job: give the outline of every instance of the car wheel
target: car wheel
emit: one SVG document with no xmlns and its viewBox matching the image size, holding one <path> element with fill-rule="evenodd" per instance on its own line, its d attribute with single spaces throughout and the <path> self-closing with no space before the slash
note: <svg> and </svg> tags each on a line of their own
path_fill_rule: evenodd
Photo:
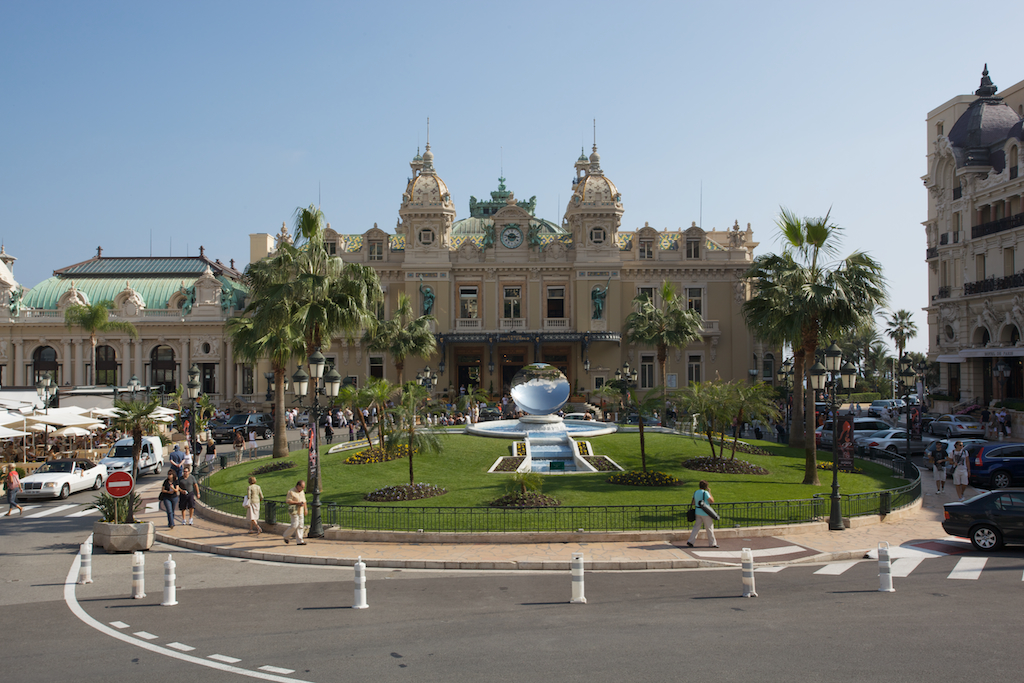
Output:
<svg viewBox="0 0 1024 683">
<path fill-rule="evenodd" d="M 886 448 L 886 451 L 894 454 L 898 453 L 898 449 L 895 445 L 891 445 Z"/>
<path fill-rule="evenodd" d="M 993 488 L 1001 489 L 1009 487 L 1012 483 L 1012 479 L 1009 473 L 1004 471 L 998 471 L 992 475 L 991 481 Z"/>
<path fill-rule="evenodd" d="M 946 437 L 948 438 L 952 438 L 953 436 L 953 432 L 952 428 L 947 428 L 946 433 Z"/>
<path fill-rule="evenodd" d="M 1002 545 L 1002 539 L 999 530 L 992 526 L 983 524 L 971 530 L 970 539 L 972 544 L 977 550 L 986 551 L 998 550 Z"/>
<path fill-rule="evenodd" d="M 64 484 L 62 488 L 59 496 L 61 500 L 68 498 L 70 494 L 70 488 L 69 484 Z"/>
<path fill-rule="evenodd" d="M 101 476 L 97 476 L 95 480 L 93 485 L 92 490 L 98 490 L 101 488 L 102 484 L 102 478 Z"/>
<path fill-rule="evenodd" d="M 153 470 L 153 474 L 158 475 L 161 473 L 161 465 L 159 462 L 154 466 Z"/>
<path fill-rule="evenodd" d="M 263 439 L 266 440 L 271 438 L 272 436 L 272 430 L 268 429 L 264 429 L 263 434 Z"/>
</svg>

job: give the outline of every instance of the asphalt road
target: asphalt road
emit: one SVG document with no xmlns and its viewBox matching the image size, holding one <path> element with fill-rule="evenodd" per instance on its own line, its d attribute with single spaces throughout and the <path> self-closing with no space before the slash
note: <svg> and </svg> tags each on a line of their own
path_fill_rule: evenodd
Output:
<svg viewBox="0 0 1024 683">
<path fill-rule="evenodd" d="M 572 605 L 569 573 L 485 573 L 370 570 L 367 583 L 369 609 L 353 610 L 353 570 L 235 560 L 158 546 L 146 555 L 147 598 L 131 599 L 131 555 L 94 554 L 93 585 L 65 586 L 80 543 L 88 536 L 94 517 L 0 518 L 0 603 L 6 610 L 4 674 L 17 681 L 234 681 L 252 679 L 328 682 L 333 681 L 661 681 L 685 678 L 725 681 L 916 681 L 982 677 L 1017 681 L 1019 628 L 1024 624 L 1019 605 L 1024 584 L 1024 554 L 1018 548 L 989 555 L 968 554 L 924 559 L 896 583 L 896 593 L 878 593 L 877 562 L 829 566 L 794 566 L 755 573 L 759 597 L 743 599 L 740 569 L 660 572 L 588 572 L 585 581 L 587 605 Z M 163 563 L 171 552 L 176 563 L 178 606 L 162 607 Z M 964 557 L 978 571 L 962 572 Z"/>
</svg>

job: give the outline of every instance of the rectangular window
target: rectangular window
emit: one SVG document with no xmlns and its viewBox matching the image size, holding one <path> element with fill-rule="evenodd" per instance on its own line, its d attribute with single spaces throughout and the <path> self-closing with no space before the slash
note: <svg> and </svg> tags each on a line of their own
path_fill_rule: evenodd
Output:
<svg viewBox="0 0 1024 683">
<path fill-rule="evenodd" d="M 677 383 L 678 382 L 676 373 L 666 373 L 666 389 L 674 389 L 678 388 Z"/>
<path fill-rule="evenodd" d="M 201 378 L 202 392 L 206 394 L 211 394 L 216 393 L 216 374 L 217 364 L 211 363 L 205 363 L 200 365 L 201 371 Z"/>
<path fill-rule="evenodd" d="M 332 256 L 336 255 L 336 246 L 337 246 L 335 242 L 331 241 L 326 243 L 327 253 Z"/>
<path fill-rule="evenodd" d="M 986 259 L 985 254 L 976 254 L 976 280 L 984 280 L 986 277 Z"/>
<path fill-rule="evenodd" d="M 369 376 L 372 377 L 382 379 L 384 378 L 384 361 L 383 357 L 375 356 L 369 358 Z"/>
<path fill-rule="evenodd" d="M 343 386 L 347 386 L 350 385 L 354 387 L 358 387 L 358 376 L 346 376 L 343 380 Z"/>
<path fill-rule="evenodd" d="M 478 318 L 478 308 L 477 287 L 460 287 L 460 318 L 467 319 L 473 319 Z"/>
<path fill-rule="evenodd" d="M 769 383 L 773 382 L 774 374 L 774 357 L 768 354 L 763 361 L 763 366 L 762 379 Z"/>
<path fill-rule="evenodd" d="M 1004 269 L 1003 276 L 1012 276 L 1015 272 L 1015 247 L 1007 247 L 1003 249 L 1004 265 Z"/>
<path fill-rule="evenodd" d="M 686 241 L 686 258 L 691 259 L 696 259 L 700 258 L 700 239 L 688 239 Z"/>
<path fill-rule="evenodd" d="M 646 296 L 653 304 L 654 300 L 654 291 L 655 291 L 653 287 L 637 287 L 637 297 Z"/>
<path fill-rule="evenodd" d="M 604 385 L 606 381 L 606 376 L 593 376 L 593 388 L 595 391 L 601 389 Z"/>
<path fill-rule="evenodd" d="M 507 319 L 514 319 L 521 318 L 521 287 L 504 287 L 504 302 L 503 317 Z"/>
<path fill-rule="evenodd" d="M 687 296 L 687 307 L 689 310 L 693 310 L 702 315 L 702 288 L 687 288 L 686 292 Z"/>
<path fill-rule="evenodd" d="M 960 365 L 957 363 L 947 363 L 948 373 L 948 395 L 952 397 L 955 401 L 959 399 L 960 391 Z"/>
<path fill-rule="evenodd" d="M 558 319 L 565 318 L 565 287 L 547 287 L 547 318 Z"/>
<path fill-rule="evenodd" d="M 642 354 L 639 376 L 640 384 L 640 388 L 645 389 L 649 389 L 655 387 L 655 358 L 654 354 Z"/>
<path fill-rule="evenodd" d="M 369 261 L 383 261 L 383 241 L 377 240 L 372 240 L 368 242 L 369 256 Z"/>
<path fill-rule="evenodd" d="M 639 259 L 653 259 L 653 254 L 654 244 L 653 240 L 639 240 Z"/>
<path fill-rule="evenodd" d="M 701 381 L 702 373 L 702 357 L 699 355 L 688 355 L 687 372 L 687 377 L 688 383 L 696 383 Z"/>
<path fill-rule="evenodd" d="M 253 371 L 253 367 L 248 364 L 243 364 L 240 366 L 241 380 L 241 393 L 247 395 L 253 394 L 255 392 Z"/>
</svg>

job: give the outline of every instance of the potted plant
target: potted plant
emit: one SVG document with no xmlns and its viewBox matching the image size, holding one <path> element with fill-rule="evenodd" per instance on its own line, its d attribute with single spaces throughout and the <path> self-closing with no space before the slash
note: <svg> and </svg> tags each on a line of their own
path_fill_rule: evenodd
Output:
<svg viewBox="0 0 1024 683">
<path fill-rule="evenodd" d="M 94 503 L 91 507 L 100 511 L 102 519 L 93 524 L 93 545 L 102 547 L 108 552 L 128 552 L 149 550 L 155 541 L 155 528 L 152 522 L 143 522 L 127 521 L 134 518 L 134 514 L 142 505 L 141 496 L 132 491 L 127 497 L 114 498 L 104 492 L 97 496 Z"/>
</svg>

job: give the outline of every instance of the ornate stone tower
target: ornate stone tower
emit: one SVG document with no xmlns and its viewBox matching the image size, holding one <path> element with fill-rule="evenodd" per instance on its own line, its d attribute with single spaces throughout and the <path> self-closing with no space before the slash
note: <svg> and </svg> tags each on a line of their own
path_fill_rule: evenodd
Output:
<svg viewBox="0 0 1024 683">
<path fill-rule="evenodd" d="M 575 165 L 577 176 L 573 182 L 573 193 L 569 201 L 563 220 L 564 227 L 571 232 L 577 248 L 592 251 L 617 253 L 616 237 L 624 210 L 619 192 L 613 182 L 605 176 L 600 166 L 600 157 L 595 144 L 588 160 L 582 155 Z"/>
<path fill-rule="evenodd" d="M 442 254 L 446 257 L 450 241 L 450 230 L 456 215 L 455 207 L 446 185 L 436 173 L 433 163 L 433 155 L 429 141 L 422 156 L 417 153 L 410 164 L 413 174 L 403 195 L 396 232 L 405 235 L 406 260 Z"/>
</svg>

